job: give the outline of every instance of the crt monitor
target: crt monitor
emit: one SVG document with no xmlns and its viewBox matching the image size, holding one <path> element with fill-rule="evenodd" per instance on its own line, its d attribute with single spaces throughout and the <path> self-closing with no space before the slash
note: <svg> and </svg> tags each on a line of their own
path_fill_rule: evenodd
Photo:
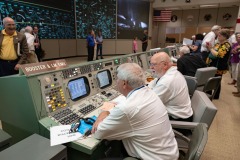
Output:
<svg viewBox="0 0 240 160">
<path fill-rule="evenodd" d="M 90 90 L 89 83 L 86 77 L 81 77 L 74 79 L 70 80 L 67 86 L 67 88 L 68 88 L 71 100 L 75 101 L 82 98 L 87 96 L 88 94 L 89 96 Z"/>
<path fill-rule="evenodd" d="M 101 89 L 105 88 L 111 85 L 112 84 L 112 80 L 111 75 L 109 70 L 104 70 L 97 73 L 97 78 L 98 84 Z"/>
</svg>

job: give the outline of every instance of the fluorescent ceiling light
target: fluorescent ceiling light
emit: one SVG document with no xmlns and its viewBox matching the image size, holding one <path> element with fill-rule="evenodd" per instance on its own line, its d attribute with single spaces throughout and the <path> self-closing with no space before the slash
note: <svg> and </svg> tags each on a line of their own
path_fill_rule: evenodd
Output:
<svg viewBox="0 0 240 160">
<path fill-rule="evenodd" d="M 211 4 L 207 5 L 200 5 L 200 8 L 213 7 L 218 7 L 218 4 Z"/>
<path fill-rule="evenodd" d="M 171 8 L 167 8 L 167 10 L 180 10 L 180 8 L 178 7 L 175 7 Z"/>
</svg>

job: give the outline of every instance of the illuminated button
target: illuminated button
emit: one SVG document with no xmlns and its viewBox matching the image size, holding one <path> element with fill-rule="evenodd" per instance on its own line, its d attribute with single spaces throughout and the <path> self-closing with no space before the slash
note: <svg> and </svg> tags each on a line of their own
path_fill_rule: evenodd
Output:
<svg viewBox="0 0 240 160">
<path fill-rule="evenodd" d="M 54 87 L 54 84 L 51 84 L 51 87 Z"/>
<path fill-rule="evenodd" d="M 51 78 L 49 77 L 45 77 L 45 79 L 44 79 L 47 84 L 50 84 L 51 82 Z"/>
</svg>

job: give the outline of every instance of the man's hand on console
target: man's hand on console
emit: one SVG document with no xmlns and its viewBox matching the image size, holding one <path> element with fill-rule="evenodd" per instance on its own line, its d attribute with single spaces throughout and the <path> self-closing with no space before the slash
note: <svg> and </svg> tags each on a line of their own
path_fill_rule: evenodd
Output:
<svg viewBox="0 0 240 160">
<path fill-rule="evenodd" d="M 95 133 L 100 122 L 101 122 L 111 113 L 108 111 L 105 111 L 101 112 L 96 121 L 93 125 L 91 133 L 93 133 L 91 134 Z"/>
<path fill-rule="evenodd" d="M 15 68 L 13 69 L 18 70 L 19 70 L 20 66 L 20 64 L 16 64 Z"/>
</svg>

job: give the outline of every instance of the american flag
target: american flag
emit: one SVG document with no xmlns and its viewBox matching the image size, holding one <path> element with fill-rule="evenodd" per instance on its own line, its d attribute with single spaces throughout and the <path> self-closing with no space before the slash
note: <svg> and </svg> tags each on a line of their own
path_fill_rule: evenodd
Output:
<svg viewBox="0 0 240 160">
<path fill-rule="evenodd" d="M 153 21 L 165 22 L 169 22 L 171 19 L 171 17 L 172 11 L 168 10 L 154 10 L 153 19 Z"/>
</svg>

